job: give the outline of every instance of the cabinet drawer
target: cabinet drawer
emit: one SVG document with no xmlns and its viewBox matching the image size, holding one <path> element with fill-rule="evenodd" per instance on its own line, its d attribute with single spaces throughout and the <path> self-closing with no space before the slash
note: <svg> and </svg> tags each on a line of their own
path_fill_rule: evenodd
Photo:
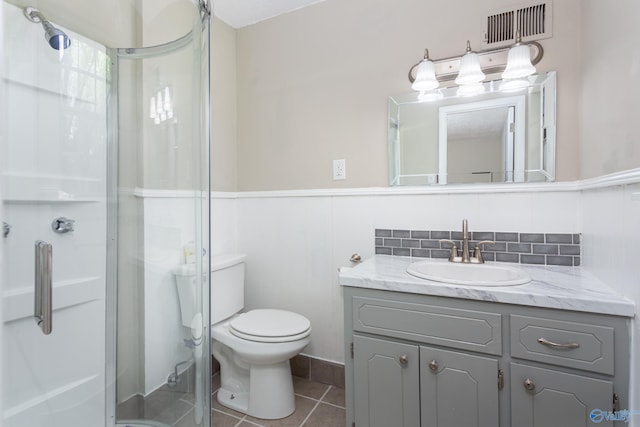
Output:
<svg viewBox="0 0 640 427">
<path fill-rule="evenodd" d="M 353 320 L 354 330 L 374 334 L 405 339 L 423 343 L 433 344 L 496 355 L 502 355 L 501 320 L 501 314 L 428 305 L 361 297 L 353 297 Z"/>
<path fill-rule="evenodd" d="M 515 315 L 510 315 L 511 355 L 514 357 L 612 375 L 614 374 L 614 328 L 602 326 Z"/>
</svg>

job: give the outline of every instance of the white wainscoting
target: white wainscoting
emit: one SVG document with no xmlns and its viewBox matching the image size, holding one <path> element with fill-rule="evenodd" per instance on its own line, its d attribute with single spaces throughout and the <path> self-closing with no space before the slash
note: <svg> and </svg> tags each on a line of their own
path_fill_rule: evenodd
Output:
<svg viewBox="0 0 640 427">
<path fill-rule="evenodd" d="M 633 256 L 632 246 L 640 247 L 637 227 L 633 224 L 640 203 L 632 200 L 640 190 L 631 183 L 640 181 L 640 169 L 579 182 L 542 184 L 531 186 L 493 186 L 471 186 L 423 188 L 400 188 L 274 191 L 268 192 L 213 193 L 212 253 L 238 252 L 247 253 L 246 308 L 279 308 L 295 311 L 308 317 L 312 323 L 312 342 L 302 353 L 318 358 L 340 363 L 344 361 L 342 292 L 337 279 L 337 268 L 351 265 L 348 258 L 356 252 L 366 259 L 374 254 L 374 232 L 375 228 L 454 230 L 460 228 L 462 218 L 468 218 L 470 231 L 481 231 L 583 233 L 584 267 L 599 273 L 612 286 L 617 286 L 605 272 L 616 271 L 622 278 L 617 288 L 635 301 L 640 301 L 640 295 L 634 294 L 632 288 L 637 285 L 637 262 L 624 265 L 606 258 L 615 256 L 603 248 L 616 247 L 624 231 L 632 230 L 618 250 Z M 607 231 L 612 227 L 622 230 L 615 233 Z M 151 213 L 145 208 L 145 217 Z"/>
</svg>

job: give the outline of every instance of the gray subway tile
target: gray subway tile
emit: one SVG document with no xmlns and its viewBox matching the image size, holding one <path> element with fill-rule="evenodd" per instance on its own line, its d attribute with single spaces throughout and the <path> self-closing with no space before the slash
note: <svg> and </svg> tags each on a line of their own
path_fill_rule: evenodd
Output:
<svg viewBox="0 0 640 427">
<path fill-rule="evenodd" d="M 560 251 L 559 250 L 560 255 L 580 255 L 580 246 L 578 245 L 559 245 Z"/>
<path fill-rule="evenodd" d="M 546 234 L 546 243 L 560 243 L 569 244 L 573 243 L 573 235 L 571 234 L 549 233 L 551 234 Z"/>
<path fill-rule="evenodd" d="M 431 239 L 450 239 L 451 237 L 451 233 L 448 231 L 431 231 L 430 233 Z"/>
<path fill-rule="evenodd" d="M 572 265 L 576 266 L 576 267 L 581 265 L 581 257 L 579 256 L 574 256 L 573 258 L 574 264 Z"/>
<path fill-rule="evenodd" d="M 392 248 L 388 247 L 376 247 L 375 250 L 375 254 L 388 255 L 392 255 Z"/>
<path fill-rule="evenodd" d="M 508 252 L 523 253 L 531 253 L 531 246 L 533 246 L 529 243 L 508 243 L 507 248 Z"/>
<path fill-rule="evenodd" d="M 417 249 L 413 248 L 415 249 L 411 249 L 411 256 L 414 257 L 430 258 L 431 254 L 430 255 L 430 250 L 426 249 Z"/>
<path fill-rule="evenodd" d="M 495 261 L 495 252 L 486 252 L 482 251 L 482 255 L 484 260 L 487 261 Z"/>
<path fill-rule="evenodd" d="M 544 243 L 545 241 L 545 237 L 543 233 L 520 233 L 519 237 L 521 243 Z"/>
<path fill-rule="evenodd" d="M 581 242 L 581 234 L 573 234 L 573 244 L 580 244 Z"/>
<path fill-rule="evenodd" d="M 545 263 L 545 256 L 543 255 L 531 255 L 524 254 L 520 255 L 520 262 L 523 264 L 537 264 L 544 265 Z"/>
<path fill-rule="evenodd" d="M 421 248 L 438 249 L 440 249 L 440 242 L 437 240 L 421 240 Z"/>
<path fill-rule="evenodd" d="M 411 250 L 408 248 L 399 248 L 395 247 L 393 248 L 392 248 L 394 257 L 395 256 L 410 256 L 411 254 Z"/>
<path fill-rule="evenodd" d="M 452 231 L 451 234 L 451 240 L 462 240 L 463 236 L 462 232 L 460 231 Z"/>
<path fill-rule="evenodd" d="M 495 235 L 495 240 L 497 241 L 514 242 L 518 242 L 518 233 L 510 232 L 496 232 Z"/>
<path fill-rule="evenodd" d="M 384 246 L 393 247 L 401 247 L 401 239 L 397 238 L 385 238 L 384 241 Z"/>
<path fill-rule="evenodd" d="M 533 244 L 533 254 L 537 254 L 558 255 L 559 253 L 559 249 L 558 245 L 542 244 Z"/>
<path fill-rule="evenodd" d="M 547 263 L 548 265 L 569 266 L 573 266 L 574 264 L 573 257 L 571 256 L 547 256 Z"/>
<path fill-rule="evenodd" d="M 392 233 L 394 238 L 410 238 L 410 231 L 408 230 L 393 230 Z"/>
<path fill-rule="evenodd" d="M 494 244 L 483 244 L 481 250 L 483 251 L 506 252 L 507 250 L 507 244 L 504 242 L 497 242 Z M 478 242 L 477 241 L 474 241 L 470 242 L 470 250 L 474 249 Z"/>
<path fill-rule="evenodd" d="M 441 250 L 433 249 L 435 250 L 431 250 L 431 257 L 434 258 L 449 258 L 450 254 L 450 252 L 449 250 L 439 249 Z"/>
<path fill-rule="evenodd" d="M 459 250 L 461 247 L 461 243 L 456 241 L 453 242 L 455 243 L 446 242 L 442 242 L 440 243 L 440 247 L 443 249 L 451 249 L 454 243 L 456 245 Z"/>
<path fill-rule="evenodd" d="M 491 241 L 495 240 L 495 233 L 493 232 L 472 232 L 471 235 L 472 235 L 472 239 L 476 241 L 487 240 L 491 240 Z"/>
<path fill-rule="evenodd" d="M 392 230 L 386 229 L 376 229 L 375 232 L 375 236 L 378 237 L 392 237 Z"/>
<path fill-rule="evenodd" d="M 495 255 L 495 261 L 500 262 L 520 263 L 519 262 L 519 255 L 515 253 L 510 253 L 496 252 Z"/>
<path fill-rule="evenodd" d="M 404 248 L 419 248 L 420 246 L 420 242 L 419 240 L 409 239 L 402 239 L 402 241 L 401 246 Z"/>
<path fill-rule="evenodd" d="M 375 246 L 383 246 L 383 238 L 379 237 L 376 237 L 375 240 Z"/>
<path fill-rule="evenodd" d="M 430 233 L 429 231 L 419 230 L 412 230 L 411 233 L 411 238 L 414 239 L 429 239 L 430 237 Z"/>
</svg>

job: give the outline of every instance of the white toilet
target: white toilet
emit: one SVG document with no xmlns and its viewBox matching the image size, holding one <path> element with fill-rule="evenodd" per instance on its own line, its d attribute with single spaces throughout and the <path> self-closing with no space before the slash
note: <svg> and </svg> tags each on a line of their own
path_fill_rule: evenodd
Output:
<svg viewBox="0 0 640 427">
<path fill-rule="evenodd" d="M 289 359 L 298 354 L 310 341 L 310 321 L 303 316 L 289 311 L 266 309 L 253 310 L 245 313 L 239 313 L 244 307 L 244 255 L 234 255 L 214 256 L 211 274 L 211 319 L 212 353 L 221 365 L 221 387 L 216 396 L 222 405 L 257 418 L 268 419 L 281 419 L 293 413 L 295 409 L 294 394 Z M 183 325 L 191 327 L 196 299 L 195 274 L 187 274 L 186 269 L 177 269 L 176 278 L 181 308 Z"/>
</svg>

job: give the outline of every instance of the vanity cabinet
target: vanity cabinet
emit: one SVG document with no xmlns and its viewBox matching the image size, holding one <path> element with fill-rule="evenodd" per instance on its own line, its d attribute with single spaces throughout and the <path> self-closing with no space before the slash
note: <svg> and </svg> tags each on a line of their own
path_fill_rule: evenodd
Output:
<svg viewBox="0 0 640 427">
<path fill-rule="evenodd" d="M 629 323 L 624 317 L 577 312 L 353 287 L 344 287 L 345 317 L 347 426 L 368 427 L 410 426 L 431 427 L 473 426 L 478 427 L 589 427 L 594 426 L 588 416 L 593 409 L 612 410 L 615 396 L 621 409 L 627 406 L 629 368 Z M 603 421 L 597 425 L 614 426 L 611 422 Z"/>
<path fill-rule="evenodd" d="M 373 427 L 407 426 L 464 426 L 495 427 L 498 423 L 498 395 L 496 387 L 497 360 L 468 354 L 374 338 L 354 335 L 354 358 L 355 424 Z M 433 413 L 435 417 L 423 418 L 421 424 L 421 414 Z M 426 365 L 429 369 L 420 369 Z"/>
</svg>

